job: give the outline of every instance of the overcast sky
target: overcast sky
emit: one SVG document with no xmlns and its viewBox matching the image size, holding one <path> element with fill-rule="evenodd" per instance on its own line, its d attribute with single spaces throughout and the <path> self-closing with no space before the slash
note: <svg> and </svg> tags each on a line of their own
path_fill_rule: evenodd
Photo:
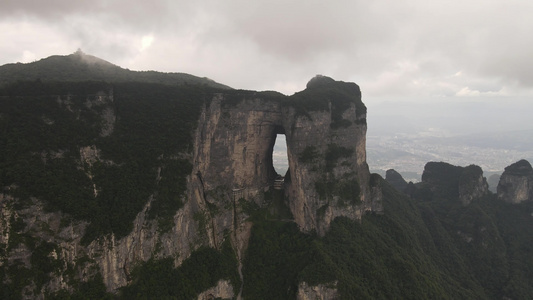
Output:
<svg viewBox="0 0 533 300">
<path fill-rule="evenodd" d="M 46 1 L 24 0 L 0 0 L 0 64 L 34 61 L 54 54 L 67 55 L 79 49 L 128 69 L 184 72 L 207 77 L 235 88 L 279 91 L 289 95 L 304 88 L 307 81 L 316 74 L 323 74 L 339 80 L 356 82 L 360 85 L 365 97 L 459 97 L 510 96 L 531 97 L 533 93 L 533 0 L 411 0 L 403 1 L 381 0 L 302 1 L 286 0 L 253 1 L 229 0 L 163 1 L 52 0 Z"/>
</svg>

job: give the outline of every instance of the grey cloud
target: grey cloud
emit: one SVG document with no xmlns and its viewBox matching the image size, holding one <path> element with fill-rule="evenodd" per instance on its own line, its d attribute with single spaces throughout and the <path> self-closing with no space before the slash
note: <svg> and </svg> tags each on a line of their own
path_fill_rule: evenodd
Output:
<svg viewBox="0 0 533 300">
<path fill-rule="evenodd" d="M 183 16 L 178 16 L 182 10 L 173 9 L 179 6 L 184 8 L 188 5 L 179 5 L 179 2 L 168 1 L 118 0 L 79 0 L 75 1 L 65 0 L 52 0 L 44 1 L 22 0 L 8 0 L 0 11 L 0 15 L 6 18 L 17 19 L 24 17 L 35 18 L 67 25 L 70 20 L 76 18 L 100 20 L 105 24 L 112 20 L 115 24 L 126 28 L 139 29 L 148 27 L 151 28 L 156 28 L 169 21 L 174 22 L 183 18 Z M 183 10 L 183 15 L 188 14 Z"/>
<path fill-rule="evenodd" d="M 244 4 L 234 0 L 233 5 L 225 6 L 224 12 L 231 20 L 231 25 L 238 34 L 250 39 L 259 46 L 261 50 L 291 60 L 300 61 L 306 58 L 311 58 L 325 51 L 332 52 L 357 52 L 359 48 L 380 44 L 387 40 L 394 39 L 396 28 L 390 24 L 389 20 L 383 19 L 378 6 L 366 1 L 338 1 L 334 3 L 319 1 L 310 1 L 302 2 L 296 1 L 250 2 Z"/>
<path fill-rule="evenodd" d="M 359 1 L 288 1 L 200 0 L 195 2 L 162 0 L 74 1 L 59 0 L 43 1 L 17 0 L 3 4 L 0 13 L 4 20 L 15 20 L 21 16 L 41 19 L 70 37 L 72 43 L 80 45 L 85 51 L 111 60 L 140 62 L 140 53 L 131 46 L 144 35 L 153 34 L 156 42 L 142 58 L 142 65 L 152 69 L 162 66 L 178 71 L 188 71 L 201 76 L 210 76 L 237 87 L 260 88 L 279 85 L 293 77 L 291 85 L 300 84 L 319 72 L 343 80 L 354 80 L 365 84 L 372 93 L 389 94 L 405 94 L 420 93 L 444 95 L 453 95 L 465 87 L 480 91 L 498 91 L 504 87 L 533 88 L 532 64 L 529 56 L 533 51 L 533 37 L 529 32 L 533 25 L 533 3 L 519 0 L 499 1 L 459 0 Z M 461 70 L 465 76 L 452 77 Z"/>
<path fill-rule="evenodd" d="M 84 1 L 86 0 L 79 1 L 57 0 L 42 1 L 24 0 L 9 0 L 2 4 L 2 10 L 0 10 L 0 16 L 11 18 L 19 18 L 24 16 L 35 17 L 50 20 L 54 20 L 61 19 L 63 16 L 75 13 L 93 13 L 103 8 L 100 1 Z"/>
</svg>

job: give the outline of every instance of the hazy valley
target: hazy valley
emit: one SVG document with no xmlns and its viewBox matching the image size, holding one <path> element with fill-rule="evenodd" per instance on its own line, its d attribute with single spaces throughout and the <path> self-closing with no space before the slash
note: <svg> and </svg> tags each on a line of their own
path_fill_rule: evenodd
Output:
<svg viewBox="0 0 533 300">
<path fill-rule="evenodd" d="M 385 170 L 394 169 L 399 172 L 409 181 L 419 182 L 425 165 L 429 161 L 441 161 L 461 166 L 473 164 L 481 166 L 487 178 L 494 174 L 501 174 L 506 166 L 521 159 L 533 161 L 533 126 L 530 120 L 531 113 L 529 100 L 516 98 L 490 99 L 481 104 L 475 99 L 464 99 L 462 103 L 423 99 L 416 101 L 396 103 L 372 99 L 365 102 L 369 108 L 367 143 L 367 160 L 371 171 L 385 176 Z M 286 171 L 286 161 L 282 160 L 287 150 L 283 141 L 276 145 L 275 154 L 279 159 L 278 166 Z"/>
</svg>

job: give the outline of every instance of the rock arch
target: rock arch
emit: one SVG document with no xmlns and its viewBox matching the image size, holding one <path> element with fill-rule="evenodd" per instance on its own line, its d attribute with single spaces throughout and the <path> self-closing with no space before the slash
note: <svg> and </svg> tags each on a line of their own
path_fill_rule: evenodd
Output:
<svg viewBox="0 0 533 300">
<path fill-rule="evenodd" d="M 358 220 L 365 211 L 381 211 L 381 195 L 378 188 L 371 186 L 370 174 L 366 162 L 366 108 L 362 102 L 359 87 L 353 83 L 340 82 L 330 79 L 315 86 L 308 86 L 306 90 L 289 97 L 278 94 L 241 91 L 231 91 L 215 95 L 206 105 L 201 115 L 196 133 L 193 163 L 193 175 L 200 171 L 203 176 L 202 182 L 195 180 L 195 176 L 191 176 L 189 197 L 201 206 L 217 207 L 217 214 L 212 215 L 214 235 L 221 237 L 230 224 L 243 223 L 238 220 L 243 214 L 238 204 L 234 202 L 231 191 L 238 190 L 242 200 L 260 207 L 264 205 L 264 192 L 270 188 L 276 175 L 272 161 L 272 153 L 277 134 L 285 134 L 289 167 L 288 179 L 285 184 L 287 204 L 301 230 L 305 232 L 315 231 L 323 235 L 335 217 L 344 216 Z"/>
</svg>

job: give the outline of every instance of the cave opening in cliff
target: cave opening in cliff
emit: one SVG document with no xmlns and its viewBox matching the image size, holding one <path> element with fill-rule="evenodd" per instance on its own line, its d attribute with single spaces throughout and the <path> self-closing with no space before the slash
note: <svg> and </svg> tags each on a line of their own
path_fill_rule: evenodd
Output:
<svg viewBox="0 0 533 300">
<path fill-rule="evenodd" d="M 286 139 L 285 134 L 279 132 L 276 136 L 274 145 L 272 153 L 272 162 L 276 173 L 282 176 L 285 176 L 289 166 L 288 162 L 287 147 Z"/>
</svg>

